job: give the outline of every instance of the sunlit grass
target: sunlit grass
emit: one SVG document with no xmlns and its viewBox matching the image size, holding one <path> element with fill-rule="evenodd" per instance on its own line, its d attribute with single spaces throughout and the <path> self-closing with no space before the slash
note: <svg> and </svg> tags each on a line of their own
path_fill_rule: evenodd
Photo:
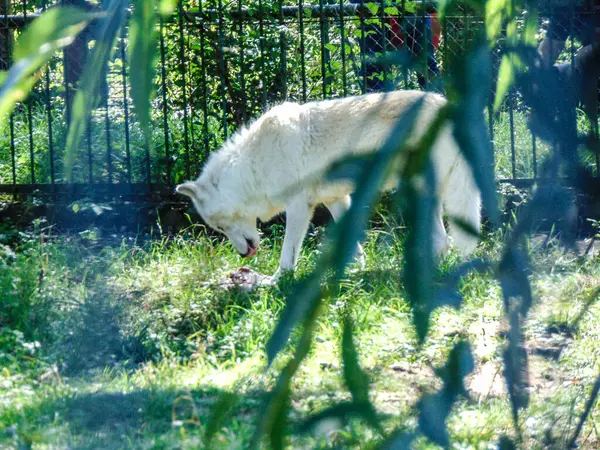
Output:
<svg viewBox="0 0 600 450">
<path fill-rule="evenodd" d="M 252 424 L 263 396 L 286 358 L 285 352 L 267 372 L 264 347 L 294 282 L 288 279 L 280 288 L 264 288 L 250 294 L 222 291 L 204 285 L 245 264 L 230 245 L 192 230 L 179 235 L 144 241 L 134 237 L 96 242 L 78 237 L 55 239 L 33 235 L 28 243 L 8 232 L 3 234 L 16 253 L 3 257 L 2 314 L 0 417 L 0 445 L 8 448 L 21 446 L 94 448 L 201 447 L 204 428 L 216 400 L 224 390 L 241 396 L 216 440 L 217 448 L 244 448 L 253 432 Z M 292 422 L 348 397 L 343 386 L 339 349 L 342 316 L 352 314 L 362 364 L 371 377 L 373 401 L 387 429 L 415 426 L 414 407 L 421 393 L 440 385 L 431 367 L 442 363 L 455 340 L 463 336 L 471 342 L 478 369 L 467 383 L 475 403 L 459 402 L 448 426 L 457 448 L 493 448 L 500 433 L 512 433 L 510 409 L 506 399 L 501 367 L 503 308 L 498 284 L 487 275 L 471 275 L 461 286 L 465 301 L 460 311 L 445 308 L 433 314 L 431 332 L 424 346 L 418 346 L 401 281 L 403 228 L 391 225 L 371 231 L 366 243 L 367 269 L 350 272 L 320 322 L 314 347 L 294 382 Z M 565 331 L 600 277 L 598 259 L 580 260 L 557 248 L 543 249 L 533 244 L 535 270 L 532 276 L 537 302 L 527 327 L 532 377 L 532 407 L 522 417 L 527 448 L 542 448 L 545 437 L 539 430 L 552 426 L 551 439 L 560 439 L 573 425 L 567 413 L 573 401 L 579 412 L 597 369 L 599 331 L 595 325 L 600 313 L 595 305 L 576 330 Z M 292 435 L 293 447 L 325 448 L 334 444 L 346 448 L 363 448 L 376 437 L 365 425 L 357 421 L 330 434 Z M 266 238 L 252 267 L 266 274 L 275 270 L 282 237 L 278 226 L 274 234 Z M 316 229 L 308 240 L 299 264 L 298 279 L 311 270 L 323 239 L 322 229 Z M 495 254 L 500 246 L 501 234 L 488 236 L 479 251 L 482 256 Z M 593 432 L 583 448 L 595 448 L 594 417 L 583 435 Z M 454 256 L 443 263 L 450 268 L 458 261 Z M 551 359 L 555 348 L 561 349 L 558 362 Z M 433 448 L 423 440 L 415 448 Z M 16 335 L 14 329 L 25 329 L 25 335 Z"/>
</svg>

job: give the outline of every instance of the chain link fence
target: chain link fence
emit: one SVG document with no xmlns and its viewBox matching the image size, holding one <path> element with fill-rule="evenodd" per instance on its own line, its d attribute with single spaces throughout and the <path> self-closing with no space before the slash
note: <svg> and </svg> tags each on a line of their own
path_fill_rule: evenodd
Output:
<svg viewBox="0 0 600 450">
<path fill-rule="evenodd" d="M 72 184 L 67 184 L 63 166 L 64 148 L 72 98 L 94 39 L 93 22 L 70 47 L 54 58 L 29 97 L 21 102 L 10 117 L 0 123 L 0 192 L 18 198 L 34 194 L 47 194 L 59 199 L 96 198 L 141 198 L 169 196 L 175 184 L 197 176 L 207 156 L 241 125 L 260 114 L 270 105 L 286 100 L 302 102 L 393 89 L 414 89 L 443 90 L 443 80 L 453 55 L 460 54 L 483 28 L 483 20 L 466 9 L 454 9 L 440 21 L 433 4 L 422 2 L 366 2 L 359 0 L 332 2 L 324 1 L 206 0 L 182 2 L 175 17 L 161 24 L 156 77 L 157 94 L 153 101 L 153 139 L 150 154 L 145 149 L 143 136 L 132 111 L 127 78 L 127 29 L 117 40 L 115 51 L 106 69 L 105 81 L 97 91 L 98 104 L 87 124 L 86 137 L 76 155 Z M 490 86 L 489 128 L 496 155 L 496 172 L 499 179 L 531 184 L 537 176 L 537 166 L 549 148 L 532 137 L 528 129 L 529 113 L 520 101 L 518 92 L 511 92 L 498 114 L 492 114 L 493 86 Z M 577 53 L 587 41 L 584 32 L 599 16 L 595 13 L 545 7 L 549 14 L 541 13 L 540 38 L 547 33 L 566 41 L 557 61 L 574 64 Z M 9 67 L 11 51 L 23 27 L 50 5 L 0 0 L 0 69 Z M 73 0 L 70 2 L 86 8 L 102 8 L 102 4 Z M 590 154 L 587 163 L 598 170 L 598 156 Z M 580 127 L 590 127 L 589 121 L 581 112 Z"/>
</svg>

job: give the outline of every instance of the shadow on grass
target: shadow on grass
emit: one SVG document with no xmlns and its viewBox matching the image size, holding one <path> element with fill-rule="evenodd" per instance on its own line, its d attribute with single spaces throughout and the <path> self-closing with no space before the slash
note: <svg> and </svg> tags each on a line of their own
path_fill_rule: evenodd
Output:
<svg viewBox="0 0 600 450">
<path fill-rule="evenodd" d="M 124 393 L 108 392 L 77 394 L 73 396 L 42 400 L 42 402 L 25 408 L 21 417 L 27 417 L 27 423 L 18 423 L 12 441 L 17 444 L 44 445 L 56 445 L 60 448 L 178 448 L 184 439 L 201 442 L 205 427 L 215 404 L 224 392 L 217 389 L 193 390 L 156 389 L 142 389 Z M 263 396 L 263 392 L 252 392 L 239 397 L 229 417 L 244 419 L 248 434 L 253 431 L 252 422 L 247 417 L 257 411 Z"/>
</svg>

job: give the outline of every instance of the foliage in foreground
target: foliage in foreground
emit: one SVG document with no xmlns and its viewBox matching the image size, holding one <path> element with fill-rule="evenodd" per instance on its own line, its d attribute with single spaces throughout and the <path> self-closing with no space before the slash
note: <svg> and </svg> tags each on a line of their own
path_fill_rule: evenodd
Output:
<svg viewBox="0 0 600 450">
<path fill-rule="evenodd" d="M 531 404 L 527 385 L 529 362 L 525 341 L 524 324 L 533 305 L 533 292 L 530 284 L 531 262 L 525 237 L 543 220 L 562 220 L 560 231 L 568 244 L 571 237 L 572 199 L 556 183 L 560 174 L 577 181 L 579 190 L 593 194 L 590 172 L 580 165 L 578 156 L 583 140 L 578 136 L 574 109 L 568 103 L 551 71 L 543 68 L 531 43 L 531 16 L 527 15 L 522 40 L 517 37 L 516 16 L 524 10 L 525 4 L 493 0 L 485 4 L 487 38 L 493 41 L 498 37 L 503 23 L 507 22 L 507 37 L 497 90 L 496 106 L 513 81 L 525 102 L 544 123 L 543 138 L 555 145 L 539 172 L 546 182 L 538 187 L 505 239 L 505 244 L 498 257 L 466 262 L 439 278 L 433 253 L 430 230 L 436 203 L 433 188 L 436 179 L 428 157 L 432 143 L 443 125 L 452 124 L 456 138 L 472 168 L 492 227 L 498 226 L 498 210 L 492 160 L 483 112 L 488 102 L 488 88 L 491 77 L 489 42 L 482 34 L 462 58 L 454 60 L 447 87 L 450 105 L 443 109 L 419 142 L 410 148 L 403 147 L 420 105 L 400 120 L 391 139 L 375 156 L 340 162 L 331 172 L 332 177 L 353 179 L 358 187 L 351 211 L 333 229 L 314 270 L 292 288 L 266 348 L 268 365 L 278 373 L 260 411 L 250 445 L 255 447 L 266 438 L 272 448 L 283 448 L 290 442 L 294 381 L 314 346 L 320 318 L 338 297 L 355 242 L 363 237 L 381 185 L 389 177 L 391 168 L 399 168 L 402 178 L 397 190 L 398 207 L 391 214 L 401 214 L 408 228 L 402 256 L 403 270 L 397 280 L 402 282 L 419 346 L 426 345 L 433 315 L 441 307 L 460 308 L 464 301 L 457 286 L 471 272 L 489 272 L 499 281 L 508 328 L 502 357 L 503 368 L 514 431 L 498 438 L 500 448 L 513 448 L 524 441 L 521 414 Z M 350 398 L 310 415 L 300 427 L 300 431 L 357 415 L 371 429 L 380 448 L 405 448 L 424 439 L 443 447 L 451 446 L 447 423 L 456 402 L 465 394 L 465 378 L 476 368 L 470 342 L 457 338 L 444 363 L 435 370 L 441 384 L 435 391 L 422 394 L 413 413 L 418 419 L 415 427 L 384 428 L 371 398 L 370 386 L 355 343 L 351 306 L 342 321 L 341 358 L 344 385 Z M 39 68 L 48 60 L 49 52 L 61 48 L 93 18 L 61 8 L 42 16 L 20 44 L 18 60 L 5 77 L 0 96 L 0 117 L 10 111 L 19 93 L 30 89 Z M 110 0 L 100 28 L 103 39 L 96 44 L 72 107 L 74 112 L 67 137 L 67 156 L 72 156 L 79 143 L 87 115 L 93 108 L 101 70 L 110 54 L 125 17 L 126 1 Z M 111 359 L 117 350 L 132 354 L 154 337 L 142 326 L 131 341 L 120 335 L 119 318 L 105 292 L 89 296 L 91 310 L 78 308 L 82 324 L 99 317 L 104 318 L 101 329 L 86 329 L 85 334 L 65 336 L 59 348 L 71 350 L 65 357 L 73 371 L 81 370 L 88 361 L 80 360 L 88 345 L 95 345 L 107 328 L 117 339 L 101 357 Z M 155 38 L 152 33 L 153 9 L 141 0 L 134 2 L 132 52 L 139 73 L 131 78 L 134 103 L 149 148 L 151 140 L 148 114 Z M 216 403 L 205 437 L 210 440 L 220 428 L 235 398 L 228 393 Z M 597 381 L 566 445 L 573 447 L 595 402 L 600 385 Z M 5 314 L 11 327 L 27 327 L 29 315 L 20 316 L 20 302 L 16 309 Z M 25 303 L 37 298 L 34 272 L 29 275 L 23 289 Z M 15 333 L 6 345 L 17 347 L 24 341 Z M 46 269 L 38 268 L 42 280 Z M 450 216 L 457 226 L 466 226 Z M 173 332 L 166 322 L 165 333 Z M 34 33 L 36 27 L 45 33 Z"/>
</svg>

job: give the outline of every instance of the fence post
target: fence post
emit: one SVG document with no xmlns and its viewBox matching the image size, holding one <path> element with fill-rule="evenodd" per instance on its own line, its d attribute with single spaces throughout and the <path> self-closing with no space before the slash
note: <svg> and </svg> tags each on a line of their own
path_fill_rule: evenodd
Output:
<svg viewBox="0 0 600 450">
<path fill-rule="evenodd" d="M 306 78 L 305 55 L 305 40 L 304 23 L 304 19 L 303 0 L 299 0 L 298 10 L 299 20 L 300 46 L 301 75 L 302 81 L 302 101 L 305 103 L 307 99 L 307 83 Z"/>
<path fill-rule="evenodd" d="M 12 44 L 12 31 L 8 25 L 8 15 L 11 14 L 11 0 L 0 0 L 0 15 L 3 15 L 4 20 L 0 29 L 0 70 L 6 70 L 10 67 Z"/>
</svg>

